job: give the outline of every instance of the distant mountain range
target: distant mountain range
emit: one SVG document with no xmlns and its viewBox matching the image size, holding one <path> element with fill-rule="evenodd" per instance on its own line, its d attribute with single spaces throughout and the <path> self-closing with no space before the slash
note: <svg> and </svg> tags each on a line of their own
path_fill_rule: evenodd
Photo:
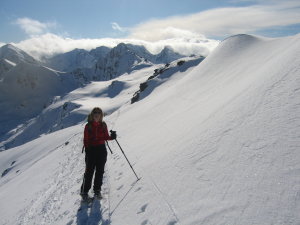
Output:
<svg viewBox="0 0 300 225">
<path fill-rule="evenodd" d="M 90 51 L 80 49 L 76 49 L 67 53 L 59 54 L 41 61 L 35 59 L 25 52 L 10 44 L 0 47 L 0 107 L 3 109 L 0 113 L 0 123 L 2 128 L 0 132 L 0 139 L 6 139 L 13 136 L 9 131 L 23 124 L 27 124 L 30 119 L 37 116 L 57 99 L 69 93 L 77 88 L 82 87 L 93 81 L 105 81 L 113 79 L 123 74 L 129 74 L 135 71 L 154 66 L 159 66 L 163 67 L 173 61 L 178 60 L 186 56 L 176 52 L 170 47 L 166 46 L 159 54 L 153 55 L 143 46 L 120 43 L 116 47 L 112 48 L 101 46 Z"/>
<path fill-rule="evenodd" d="M 103 46 L 97 48 L 90 51 L 78 49 L 52 57 L 47 59 L 44 65 L 59 71 L 69 72 L 76 74 L 80 73 L 85 75 L 86 80 L 110 80 L 122 74 L 127 73 L 156 64 L 168 63 L 186 56 L 175 52 L 170 46 L 166 46 L 159 54 L 153 55 L 143 46 L 120 43 L 115 48 L 110 48 Z"/>
</svg>

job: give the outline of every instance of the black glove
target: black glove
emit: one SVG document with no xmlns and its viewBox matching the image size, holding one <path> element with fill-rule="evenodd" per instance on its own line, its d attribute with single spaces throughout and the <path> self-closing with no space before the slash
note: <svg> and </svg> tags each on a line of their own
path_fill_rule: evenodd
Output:
<svg viewBox="0 0 300 225">
<path fill-rule="evenodd" d="M 110 136 L 112 140 L 115 140 L 117 137 L 116 131 L 114 131 L 110 130 L 110 134 L 111 132 Z"/>
</svg>

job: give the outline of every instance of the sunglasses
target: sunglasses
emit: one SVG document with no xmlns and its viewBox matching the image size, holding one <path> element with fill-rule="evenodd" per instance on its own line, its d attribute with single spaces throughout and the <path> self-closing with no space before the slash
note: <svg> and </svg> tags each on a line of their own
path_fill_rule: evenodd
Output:
<svg viewBox="0 0 300 225">
<path fill-rule="evenodd" d="M 103 114 L 99 111 L 95 111 L 95 112 L 92 113 L 94 114 Z"/>
</svg>

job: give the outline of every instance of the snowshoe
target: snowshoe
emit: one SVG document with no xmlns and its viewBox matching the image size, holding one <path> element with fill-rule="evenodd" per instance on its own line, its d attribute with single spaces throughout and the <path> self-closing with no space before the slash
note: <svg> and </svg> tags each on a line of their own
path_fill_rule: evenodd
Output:
<svg viewBox="0 0 300 225">
<path fill-rule="evenodd" d="M 85 194 L 81 194 L 82 200 L 82 202 L 90 202 L 91 200 L 91 199 L 88 194 L 84 193 Z"/>
<path fill-rule="evenodd" d="M 94 193 L 94 197 L 97 199 L 102 199 L 101 193 L 97 191 L 97 192 Z"/>
</svg>

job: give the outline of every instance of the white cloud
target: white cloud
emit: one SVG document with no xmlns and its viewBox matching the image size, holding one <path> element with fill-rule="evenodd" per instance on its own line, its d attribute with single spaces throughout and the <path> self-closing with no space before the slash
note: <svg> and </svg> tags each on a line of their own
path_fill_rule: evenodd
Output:
<svg viewBox="0 0 300 225">
<path fill-rule="evenodd" d="M 31 36 L 40 34 L 45 33 L 51 28 L 56 27 L 56 23 L 55 22 L 51 22 L 43 23 L 39 21 L 25 17 L 23 18 L 18 18 L 14 23 L 18 25 L 21 29 L 25 31 L 25 33 Z"/>
<path fill-rule="evenodd" d="M 40 35 L 35 36 L 23 41 L 13 44 L 20 48 L 37 58 L 41 59 L 41 58 L 53 55 L 70 51 L 76 48 L 87 49 L 85 50 L 90 50 L 97 47 L 102 45 L 110 47 L 116 45 L 116 42 L 111 39 L 75 39 L 62 37 L 51 33 Z"/>
<path fill-rule="evenodd" d="M 50 33 L 44 33 L 51 28 L 56 27 L 56 23 L 42 23 L 38 21 L 27 18 L 22 18 L 17 20 L 17 24 L 27 33 L 31 35 L 31 38 L 16 44 L 15 45 L 37 58 L 41 58 L 69 51 L 78 48 L 89 50 L 101 46 L 113 47 L 122 42 L 127 43 L 144 45 L 149 51 L 155 54 L 162 50 L 167 45 L 172 47 L 177 51 L 186 54 L 201 54 L 206 55 L 218 45 L 219 41 L 208 39 L 204 36 L 220 37 L 223 39 L 225 36 L 240 33 L 254 33 L 262 29 L 280 26 L 285 26 L 300 23 L 300 2 L 293 0 L 282 1 L 272 0 L 232 0 L 232 2 L 252 2 L 254 5 L 242 7 L 232 7 L 212 9 L 189 15 L 168 17 L 164 19 L 153 19 L 129 28 L 122 27 L 116 22 L 111 23 L 113 29 L 119 32 L 123 32 L 129 33 L 128 38 L 118 39 L 107 38 L 97 39 L 76 39 L 66 38 Z"/>
<path fill-rule="evenodd" d="M 36 36 L 18 43 L 12 43 L 16 46 L 38 59 L 43 59 L 43 57 L 48 57 L 56 54 L 70 51 L 76 48 L 90 50 L 100 46 L 114 47 L 120 43 L 129 43 L 137 45 L 144 45 L 151 53 L 156 54 L 162 50 L 166 45 L 170 46 L 176 51 L 180 53 L 187 54 L 201 54 L 207 56 L 220 42 L 215 40 L 210 40 L 203 37 L 183 38 L 177 38 L 162 40 L 155 42 L 151 42 L 133 39 L 114 39 L 110 38 L 94 39 L 74 39 L 61 37 L 51 33 L 47 33 L 47 34 Z"/>
<path fill-rule="evenodd" d="M 300 1 L 287 1 L 281 2 L 272 0 L 268 0 L 266 5 L 259 4 L 243 7 L 237 7 L 219 8 L 208 10 L 193 14 L 181 16 L 170 17 L 163 19 L 154 19 L 140 24 L 130 29 L 131 33 L 128 38 L 134 38 L 151 41 L 155 41 L 163 39 L 163 38 L 191 36 L 198 34 L 202 34 L 206 36 L 222 37 L 239 33 L 252 33 L 264 29 L 279 26 L 286 26 L 300 23 Z M 256 3 L 261 1 L 257 0 Z"/>
<path fill-rule="evenodd" d="M 111 24 L 113 29 L 121 32 L 126 32 L 127 29 L 119 26 L 119 24 L 115 22 L 112 22 Z"/>
</svg>

